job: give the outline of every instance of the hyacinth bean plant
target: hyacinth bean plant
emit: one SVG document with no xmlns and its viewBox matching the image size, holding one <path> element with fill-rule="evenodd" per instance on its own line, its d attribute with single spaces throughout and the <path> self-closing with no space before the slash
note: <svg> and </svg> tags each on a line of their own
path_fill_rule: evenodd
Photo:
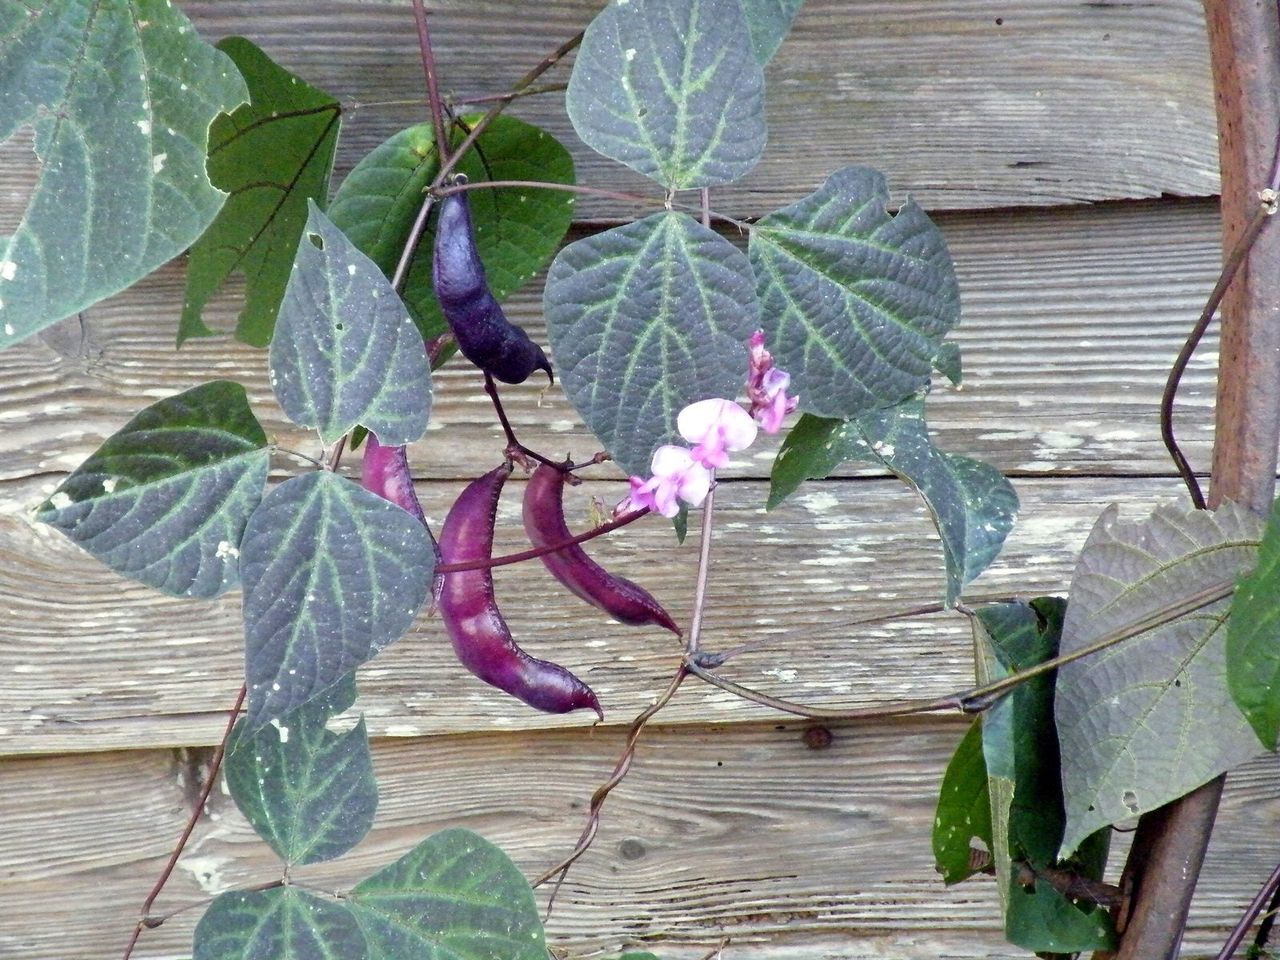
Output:
<svg viewBox="0 0 1280 960">
<path fill-rule="evenodd" d="M 219 759 L 235 804 L 283 863 L 280 880 L 216 896 L 195 928 L 195 960 L 430 957 L 547 960 L 544 922 L 531 884 L 499 849 L 467 829 L 438 832 L 336 897 L 297 882 L 293 869 L 344 855 L 371 829 L 378 791 L 364 720 L 335 733 L 328 721 L 357 707 L 356 670 L 404 635 L 444 634 L 485 695 L 613 721 L 610 705 L 567 667 L 526 654 L 500 613 L 491 567 L 539 559 L 566 590 L 652 640 L 683 638 L 671 685 L 636 725 L 609 788 L 625 773 L 640 727 L 692 677 L 795 714 L 841 719 L 957 709 L 977 715 L 944 776 L 932 840 L 942 883 L 994 872 L 1010 942 L 1045 955 L 1110 948 L 1117 937 L 1103 883 L 1112 828 L 1179 796 L 1278 742 L 1280 522 L 1228 503 L 1211 512 L 1171 503 L 1129 521 L 1105 511 L 1084 548 L 1066 596 L 966 605 L 962 592 L 995 558 L 1014 523 L 1018 497 L 995 468 L 934 446 L 925 417 L 928 392 L 961 382 L 960 350 L 947 336 L 962 316 L 955 272 L 940 230 L 910 198 L 891 214 L 884 177 L 863 165 L 818 171 L 790 204 L 748 224 L 715 207 L 716 188 L 746 175 L 765 152 L 764 72 L 803 0 L 613 0 L 485 113 L 459 113 L 442 96 L 424 8 L 414 0 L 430 115 L 376 147 L 338 184 L 330 181 L 344 106 L 238 36 L 209 46 L 168 0 L 0 2 L 6 133 L 31 125 L 43 171 L 22 221 L 0 250 L 0 348 L 19 342 L 186 255 L 186 297 L 174 310 L 176 342 L 213 335 L 204 308 L 233 273 L 245 280 L 234 336 L 260 348 L 280 410 L 319 438 L 320 457 L 268 486 L 273 447 L 238 382 L 205 382 L 141 410 L 47 496 L 35 515 L 122 575 L 179 598 L 242 592 L 246 676 Z M 784 431 L 767 506 L 852 461 L 897 475 L 925 500 L 938 533 L 946 584 L 935 608 L 959 611 L 973 624 L 978 686 L 946 698 L 826 712 L 764 696 L 720 674 L 728 659 L 701 644 L 717 474 L 766 433 Z M 432 371 L 447 363 L 473 368 L 504 432 L 489 471 L 466 486 L 435 531 L 414 494 L 411 452 L 431 421 Z M 650 592 L 593 561 L 587 541 L 639 521 L 665 524 L 682 542 L 691 514 L 701 529 L 692 620 L 679 623 Z M 547 376 L 600 441 L 575 464 L 523 445 L 504 414 L 500 391 L 543 389 Z M 568 151 L 548 133 L 514 117 L 522 95 L 561 96 L 581 142 L 656 183 L 651 197 L 577 183 Z M 585 532 L 572 533 L 561 498 L 582 474 L 628 480 L 630 493 Z M 646 216 L 564 244 L 575 194 L 598 194 L 648 204 Z M 493 556 L 497 503 L 510 476 L 527 476 L 523 518 L 531 550 Z M 501 301 L 547 266 L 543 301 L 549 342 L 540 344 L 504 314 Z M 608 789 L 597 792 L 581 843 L 535 882 L 560 878 L 588 850 Z M 163 918 L 151 912 L 160 880 L 124 953 Z M 572 63 L 567 87 L 535 81 Z"/>
</svg>

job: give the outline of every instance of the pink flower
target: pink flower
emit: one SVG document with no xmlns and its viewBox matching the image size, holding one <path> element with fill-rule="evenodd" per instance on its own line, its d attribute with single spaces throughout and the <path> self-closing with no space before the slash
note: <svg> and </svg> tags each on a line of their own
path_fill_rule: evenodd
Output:
<svg viewBox="0 0 1280 960">
<path fill-rule="evenodd" d="M 677 428 L 684 439 L 695 445 L 691 454 L 694 460 L 706 467 L 718 468 L 729 464 L 728 452 L 744 450 L 753 443 L 757 434 L 756 424 L 745 410 L 736 403 L 725 399 L 714 398 L 695 402 L 685 407 L 678 415 Z"/>
<path fill-rule="evenodd" d="M 688 448 L 672 445 L 664 445 L 657 448 L 651 462 L 652 476 L 647 480 L 634 476 L 630 478 L 631 492 L 629 499 L 633 507 L 650 509 L 668 518 L 676 516 L 679 511 L 679 499 L 695 507 L 701 505 L 709 491 L 712 480 L 710 470 L 695 460 Z"/>
<path fill-rule="evenodd" d="M 786 372 L 776 368 L 771 354 L 764 348 L 764 332 L 758 330 L 748 339 L 749 363 L 747 390 L 750 402 L 750 415 L 759 421 L 765 432 L 772 434 L 778 432 L 785 416 L 796 409 L 800 398 L 787 395 L 786 391 L 790 383 L 790 376 Z"/>
</svg>

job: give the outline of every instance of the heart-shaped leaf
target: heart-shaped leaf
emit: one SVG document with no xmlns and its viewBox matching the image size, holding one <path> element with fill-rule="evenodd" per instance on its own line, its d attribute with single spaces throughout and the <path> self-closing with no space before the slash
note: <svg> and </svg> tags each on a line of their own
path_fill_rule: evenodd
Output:
<svg viewBox="0 0 1280 960">
<path fill-rule="evenodd" d="M 322 899 L 291 885 L 257 891 L 228 891 L 215 899 L 197 925 L 193 940 L 193 960 L 364 960 L 368 955 L 363 933 L 351 912 L 342 904 Z"/>
<path fill-rule="evenodd" d="M 791 392 L 799 395 L 801 409 L 821 416 L 842 419 L 857 416 L 873 408 L 896 404 L 926 387 L 945 334 L 959 322 L 960 303 L 954 269 L 941 233 L 914 201 L 908 200 L 892 218 L 884 209 L 889 195 L 882 174 L 867 168 L 849 167 L 832 174 L 822 187 L 804 199 L 763 218 L 751 230 L 749 253 L 757 278 L 763 330 L 778 366 L 791 374 Z M 950 369 L 950 358 L 944 351 L 940 361 Z"/>
<path fill-rule="evenodd" d="M 860 461 L 883 466 L 909 484 L 925 499 L 941 538 L 947 572 L 946 604 L 955 603 L 964 585 L 976 578 L 995 559 L 1014 523 L 1019 503 L 1011 484 L 995 468 L 974 459 L 944 452 L 932 444 L 924 417 L 924 397 L 916 397 L 894 407 L 878 409 L 848 421 L 802 416 L 781 447 L 773 468 L 768 506 L 773 508 L 793 492 L 804 479 L 827 477 L 841 462 Z"/>
<path fill-rule="evenodd" d="M 1090 832 L 1154 809 L 1192 790 L 1258 752 L 1258 741 L 1227 689 L 1225 653 L 1226 599 L 1058 669 L 1056 707 L 1067 821 L 1061 853 L 1069 854 Z M 1084 546 L 1073 577 L 1061 648 L 1066 654 L 1167 609 L 1171 603 L 1233 580 L 1254 565 L 1264 520 L 1244 508 L 1228 502 L 1212 513 L 1173 505 L 1159 507 L 1145 522 L 1121 523 L 1116 505 L 1103 512 Z"/>
<path fill-rule="evenodd" d="M 312 203 L 285 293 L 269 355 L 272 388 L 285 413 L 300 426 L 316 428 L 325 444 L 334 442 L 358 424 L 377 434 L 388 445 L 401 445 L 419 439 L 425 430 L 431 403 L 431 373 L 420 335 L 401 301 L 377 266 L 354 246 Z"/>
<path fill-rule="evenodd" d="M 247 737 L 243 720 L 237 724 L 226 761 L 226 780 L 233 799 L 254 829 L 286 863 L 293 865 L 313 863 L 336 858 L 355 846 L 370 831 L 378 799 L 367 732 L 363 718 L 343 734 L 326 729 L 328 719 L 350 708 L 356 697 L 354 675 L 349 675 L 320 696 L 287 713 Z"/>
<path fill-rule="evenodd" d="M 15 233 L 0 239 L 0 349 L 134 283 L 188 247 L 212 221 L 226 197 L 207 178 L 205 160 L 210 125 L 219 112 L 229 112 L 246 99 L 245 85 L 227 57 L 201 41 L 188 20 L 167 0 L 104 3 L 96 0 L 33 4 L 8 0 L 0 5 L 0 77 L 4 78 L 0 109 L 0 139 L 34 139 L 35 188 Z"/>
<path fill-rule="evenodd" d="M 266 497 L 250 519 L 241 542 L 248 697 L 245 737 L 320 694 L 405 633 L 429 594 L 434 572 L 435 554 L 424 525 L 404 509 L 329 471 L 316 471 L 281 483 Z"/>
<path fill-rule="evenodd" d="M 360 924 L 370 945 L 369 960 L 396 960 L 407 957 L 438 958 L 452 960 L 545 960 L 547 953 L 541 921 L 531 887 L 508 857 L 499 849 L 471 831 L 450 828 L 427 839 L 402 858 L 356 885 L 347 902 Z"/>
<path fill-rule="evenodd" d="M 569 116 L 580 138 L 591 148 L 673 189 L 706 187 L 736 181 L 754 167 L 763 152 L 766 136 L 763 102 L 764 78 L 739 0 L 611 0 L 588 27 L 577 55 L 565 100 Z"/>
<path fill-rule="evenodd" d="M 370 152 L 348 175 L 334 195 L 328 216 L 390 278 L 422 202 L 422 192 L 438 174 L 439 160 L 430 123 L 405 128 Z M 553 257 L 571 223 L 574 195 L 559 191 L 522 187 L 473 190 L 469 199 L 477 246 L 492 294 L 501 301 L 533 277 Z M 576 182 L 571 154 L 552 136 L 536 126 L 502 114 L 494 120 L 454 168 L 474 183 L 499 180 L 538 181 L 567 184 Z M 448 331 L 431 286 L 434 218 L 420 240 L 406 278 L 403 297 L 424 337 L 429 339 Z M 461 128 L 452 134 L 455 149 L 466 135 Z M 468 127 L 478 121 L 478 114 L 461 118 Z"/>
<path fill-rule="evenodd" d="M 754 54 L 761 65 L 767 64 L 772 58 L 790 30 L 792 22 L 805 0 L 740 0 L 748 25 Z"/>
<path fill-rule="evenodd" d="M 140 412 L 78 467 L 39 508 L 35 518 L 57 528 L 111 569 L 171 595 L 213 598 L 232 587 L 239 581 L 239 545 L 248 519 L 261 500 L 268 470 L 267 438 L 249 406 L 243 386 L 229 381 L 213 381 L 156 403 Z"/>
<path fill-rule="evenodd" d="M 1227 676 L 1232 696 L 1249 721 L 1264 747 L 1274 751 L 1280 731 L 1280 603 L 1276 602 L 1280 594 L 1280 500 L 1277 500 L 1263 536 L 1256 569 L 1241 580 L 1232 602 L 1227 633 Z"/>
<path fill-rule="evenodd" d="M 341 107 L 336 100 L 274 63 L 261 49 L 242 37 L 223 39 L 217 47 L 232 58 L 248 85 L 251 102 L 216 120 L 210 134 L 209 173 L 214 185 L 228 192 L 228 199 L 218 216 L 190 250 L 185 299 L 177 340 L 217 334 L 200 317 L 207 300 L 236 271 L 245 276 L 245 304 L 237 322 L 236 337 L 255 346 L 265 346 L 270 340 L 307 213 L 308 199 L 324 205 L 339 131 Z"/>
<path fill-rule="evenodd" d="M 626 473 L 648 475 L 653 449 L 677 437 L 676 415 L 692 401 L 714 397 L 735 398 L 742 390 L 747 368 L 746 341 L 758 324 L 758 308 L 747 258 L 727 240 L 681 213 L 660 213 L 580 240 L 562 249 L 549 270 L 544 299 L 548 331 L 562 384 L 572 404 Z"/>
</svg>

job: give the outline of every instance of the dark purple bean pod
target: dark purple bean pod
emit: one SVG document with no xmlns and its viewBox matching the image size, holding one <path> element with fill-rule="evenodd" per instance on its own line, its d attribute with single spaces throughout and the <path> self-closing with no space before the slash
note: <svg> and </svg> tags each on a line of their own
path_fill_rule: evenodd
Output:
<svg viewBox="0 0 1280 960">
<path fill-rule="evenodd" d="M 496 604 L 491 568 L 445 573 L 439 610 L 459 660 L 472 674 L 537 709 L 557 714 L 588 707 L 604 718 L 595 692 L 561 665 L 531 657 L 516 644 Z M 446 565 L 491 559 L 496 512 L 502 488 L 511 471 L 511 464 L 504 464 L 468 485 L 451 508 L 442 528 L 440 547 Z"/>
<path fill-rule="evenodd" d="M 365 489 L 397 505 L 417 518 L 425 527 L 438 563 L 442 562 L 439 545 L 432 534 L 427 519 L 416 494 L 404 446 L 383 446 L 373 433 L 369 433 L 366 440 L 361 467 L 361 483 Z M 433 585 L 433 605 L 438 604 L 442 587 L 442 574 L 436 574 Z"/>
<path fill-rule="evenodd" d="M 446 196 L 440 203 L 435 236 L 433 267 L 433 285 L 438 302 L 464 356 L 482 370 L 501 381 L 512 384 L 522 383 L 537 369 L 543 370 L 554 381 L 552 366 L 540 346 L 532 341 L 523 328 L 509 321 L 489 288 L 475 241 L 467 194 L 463 192 Z"/>
<path fill-rule="evenodd" d="M 681 629 L 653 596 L 634 582 L 610 573 L 589 557 L 580 544 L 572 544 L 554 552 L 542 555 L 541 560 L 552 575 L 571 592 L 624 624 L 635 625 L 655 624 L 680 635 Z M 544 462 L 536 468 L 526 485 L 523 501 L 523 521 L 527 536 L 534 547 L 540 548 L 563 542 L 573 537 L 564 518 L 563 497 L 567 473 Z"/>
</svg>

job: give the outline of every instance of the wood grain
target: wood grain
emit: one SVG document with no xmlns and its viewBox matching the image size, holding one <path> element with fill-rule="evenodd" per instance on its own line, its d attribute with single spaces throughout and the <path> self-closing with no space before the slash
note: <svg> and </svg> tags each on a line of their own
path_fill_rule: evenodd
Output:
<svg viewBox="0 0 1280 960">
<path fill-rule="evenodd" d="M 1014 474 L 1173 474 L 1158 433 L 1157 409 L 1167 370 L 1217 274 L 1221 259 L 1216 208 L 1209 202 L 1121 204 L 1086 210 L 949 215 L 940 218 L 960 276 L 964 317 L 953 336 L 963 349 L 967 383 L 958 391 L 942 385 L 930 400 L 929 417 L 941 445 L 950 450 L 976 456 Z M 70 471 L 140 409 L 160 398 L 220 376 L 243 381 L 269 432 L 284 446 L 317 455 L 315 440 L 283 421 L 267 384 L 264 352 L 221 340 L 190 342 L 175 354 L 172 342 L 181 301 L 182 270 L 174 264 L 130 290 L 0 354 L 0 479 Z M 459 358 L 437 375 L 431 432 L 411 452 L 420 477 L 472 478 L 494 466 L 504 442 L 474 369 Z M 555 455 L 588 456 L 598 447 L 557 387 L 544 394 L 532 385 L 505 389 L 509 413 L 526 443 Z M 1211 446 L 1216 332 L 1202 345 L 1183 384 L 1176 425 L 1193 464 L 1207 465 Z M 542 341 L 540 284 L 513 298 L 510 314 Z M 775 448 L 764 440 L 734 476 L 766 476 Z M 215 324 L 232 325 L 237 301 L 225 295 L 213 306 Z"/>
<path fill-rule="evenodd" d="M 596 844 L 570 874 L 547 928 L 553 944 L 575 958 L 615 955 L 623 946 L 645 946 L 675 960 L 692 960 L 728 936 L 731 957 L 746 960 L 1018 956 L 1001 937 L 993 881 L 983 878 L 946 890 L 933 873 L 929 837 L 938 781 L 964 721 L 929 720 L 838 729 L 831 747 L 817 752 L 804 746 L 801 724 L 743 724 L 651 729 L 631 775 L 609 800 Z M 99 960 L 120 950 L 137 909 L 186 813 L 192 781 L 200 775 L 193 758 L 166 750 L 0 761 L 0 903 L 0 955 L 28 960 Z M 588 793 L 606 775 L 621 744 L 620 730 L 601 729 L 375 741 L 380 803 L 374 830 L 355 850 L 335 863 L 296 869 L 295 880 L 341 890 L 441 828 L 465 825 L 499 844 L 530 877 L 555 862 L 575 842 Z M 1280 815 L 1280 771 L 1268 760 L 1247 764 L 1231 779 L 1184 948 L 1191 955 L 1211 951 L 1273 862 Z M 196 903 L 231 887 L 271 880 L 280 869 L 222 791 L 218 792 L 156 910 L 163 912 Z M 143 935 L 140 957 L 184 957 L 200 906 Z"/>
<path fill-rule="evenodd" d="M 1218 164 L 1204 22 L 1197 0 L 1154 0 L 1142 4 L 1048 0 L 809 0 L 768 72 L 769 147 L 762 162 L 746 179 L 716 193 L 716 206 L 740 217 L 763 214 L 806 193 L 835 168 L 856 162 L 882 168 L 899 196 L 910 191 L 929 207 L 977 208 L 1216 193 Z M 409 4 L 400 0 L 194 0 L 181 4 L 207 39 L 247 35 L 286 67 L 345 102 L 400 104 L 347 112 L 336 165 L 339 178 L 368 150 L 401 128 L 426 119 L 421 67 Z M 503 93 L 534 64 L 590 21 L 600 0 L 447 0 L 433 4 L 433 26 L 444 89 L 460 97 Z M 573 134 L 559 93 L 523 100 L 512 112 L 549 129 L 573 151 L 582 183 L 660 196 L 652 183 L 590 152 Z M 30 162 L 0 165 L 0 224 L 15 225 L 30 189 Z M 592 198 L 578 208 L 582 217 L 631 216 L 628 206 Z M 546 79 L 567 81 L 567 68 Z"/>
<path fill-rule="evenodd" d="M 717 536 L 705 645 L 714 650 L 760 640 L 764 645 L 727 664 L 723 674 L 789 699 L 815 704 L 853 706 L 912 696 L 937 696 L 972 685 L 969 627 L 955 613 L 871 627 L 851 623 L 941 601 L 942 559 L 926 510 L 904 486 L 887 479 L 814 483 L 773 513 L 762 514 L 763 483 L 728 482 L 718 499 Z M 212 602 L 177 601 L 120 578 L 54 532 L 13 511 L 0 517 L 0 590 L 8 627 L 0 651 L 0 755 L 215 743 L 244 671 L 238 592 Z M 664 687 L 678 661 L 679 645 L 668 634 L 617 626 L 563 591 L 536 565 L 497 573 L 498 596 L 514 633 L 534 653 L 570 666 L 600 694 L 610 724 L 625 724 Z M 590 725 L 589 716 L 541 716 L 468 676 L 456 661 L 437 621 L 423 616 L 409 634 L 362 670 L 363 706 L 375 735 L 410 736 L 455 732 Z M 1020 481 L 1021 518 L 999 562 L 968 589 L 968 597 L 1064 591 L 1086 533 L 1107 503 L 1120 502 L 1133 517 L 1181 491 L 1175 481 L 1113 478 L 1064 483 L 1043 479 Z M 678 549 L 666 523 L 651 520 L 591 548 L 603 564 L 642 582 L 687 624 L 696 561 L 696 533 Z M 776 715 L 724 692 L 693 683 L 664 714 L 670 722 L 739 721 Z M 513 482 L 501 510 L 499 551 L 520 549 L 518 486 Z M 451 484 L 422 484 L 420 490 L 429 516 L 438 517 L 458 488 Z M 590 492 L 619 497 L 622 485 L 585 484 L 575 490 L 568 515 L 584 518 Z M 31 503 L 49 482 L 7 487 L 6 502 Z"/>
</svg>

